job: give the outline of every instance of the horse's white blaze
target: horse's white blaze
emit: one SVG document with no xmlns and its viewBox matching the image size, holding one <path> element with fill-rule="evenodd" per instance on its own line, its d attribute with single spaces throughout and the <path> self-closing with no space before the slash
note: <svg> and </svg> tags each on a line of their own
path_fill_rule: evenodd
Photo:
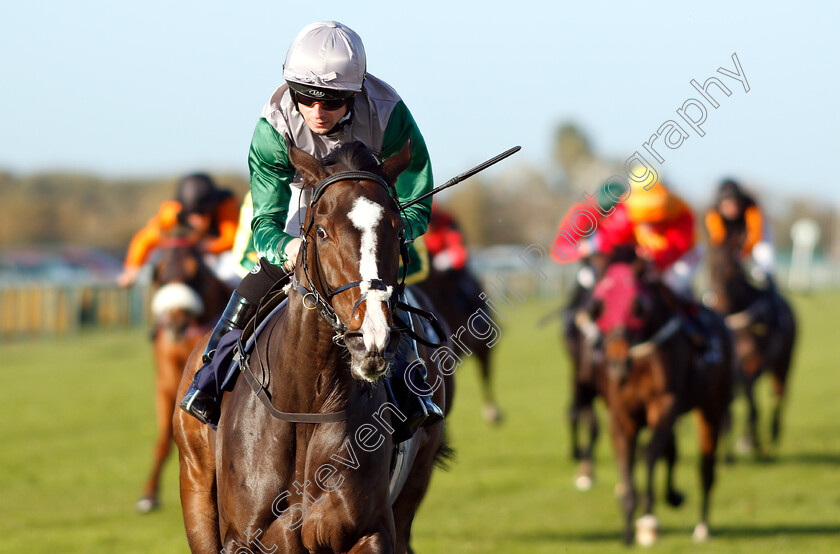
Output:
<svg viewBox="0 0 840 554">
<path fill-rule="evenodd" d="M 385 348 L 389 330 L 383 309 L 383 302 L 387 301 L 391 293 L 391 287 L 386 291 L 369 291 L 370 280 L 379 279 L 377 265 L 377 239 L 375 230 L 382 218 L 384 210 L 382 206 L 364 198 L 357 198 L 348 216 L 355 227 L 361 231 L 360 264 L 360 271 L 362 282 L 360 288 L 362 294 L 368 293 L 366 300 L 366 315 L 361 327 L 366 350 L 370 351 L 374 349 L 381 350 Z"/>
</svg>

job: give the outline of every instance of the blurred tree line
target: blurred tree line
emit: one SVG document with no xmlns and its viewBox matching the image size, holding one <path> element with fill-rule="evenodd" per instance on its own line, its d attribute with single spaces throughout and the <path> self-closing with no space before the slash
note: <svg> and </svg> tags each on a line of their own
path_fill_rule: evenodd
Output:
<svg viewBox="0 0 840 554">
<path fill-rule="evenodd" d="M 49 173 L 20 176 L 0 172 L 0 246 L 67 244 L 83 244 L 99 248 L 121 256 L 134 233 L 155 214 L 161 202 L 173 198 L 179 176 L 157 179 L 106 179 L 89 175 L 66 173 Z M 549 168 L 538 168 L 512 162 L 505 165 L 504 171 L 489 178 L 482 173 L 444 193 L 437 201 L 457 217 L 471 247 L 481 247 L 499 244 L 528 244 L 538 240 L 538 233 L 551 237 L 561 218 L 584 191 L 595 192 L 608 176 L 623 173 L 623 160 L 610 160 L 597 156 L 584 132 L 573 123 L 563 123 L 557 127 L 552 147 L 553 163 Z M 760 190 L 752 190 L 773 223 L 776 246 L 782 252 L 791 250 L 790 225 L 800 217 L 812 217 L 821 226 L 820 252 L 829 255 L 831 244 L 840 249 L 837 208 L 804 198 L 764 201 Z M 244 175 L 213 173 L 213 177 L 221 187 L 230 189 L 241 198 L 248 189 L 248 181 Z M 698 224 L 702 224 L 702 211 L 708 207 L 696 205 Z"/>
<path fill-rule="evenodd" d="M 0 172 L 0 247 L 31 245 L 82 244 L 100 248 L 119 256 L 123 254 L 132 236 L 154 215 L 163 201 L 174 198 L 179 176 L 157 179 L 106 179 L 90 175 L 70 173 L 49 173 L 18 176 Z M 219 186 L 231 189 L 240 199 L 249 187 L 247 178 L 232 174 L 211 174 Z"/>
<path fill-rule="evenodd" d="M 541 170 L 533 167 L 514 167 L 493 180 L 482 179 L 481 174 L 452 189 L 451 193 L 440 199 L 442 206 L 456 215 L 470 245 L 482 247 L 498 244 L 528 244 L 538 240 L 538 233 L 551 237 L 563 216 L 574 202 L 581 200 L 583 192 L 595 193 L 609 176 L 624 173 L 623 160 L 610 160 L 596 156 L 588 138 L 578 126 L 567 122 L 557 126 L 553 143 L 553 167 Z M 805 217 L 813 218 L 821 228 L 821 237 L 816 251 L 824 255 L 840 258 L 840 213 L 837 207 L 806 198 L 768 198 L 758 187 L 745 183 L 770 221 L 776 247 L 779 252 L 789 252 L 792 246 L 790 227 L 796 220 Z M 700 241 L 706 240 L 702 216 L 711 205 L 694 204 Z"/>
</svg>

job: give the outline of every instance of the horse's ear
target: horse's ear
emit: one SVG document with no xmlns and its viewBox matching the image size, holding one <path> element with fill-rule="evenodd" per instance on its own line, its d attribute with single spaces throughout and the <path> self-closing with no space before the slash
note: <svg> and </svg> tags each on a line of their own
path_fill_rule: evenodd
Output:
<svg viewBox="0 0 840 554">
<path fill-rule="evenodd" d="M 292 147 L 289 153 L 289 157 L 292 164 L 303 175 L 304 181 L 304 185 L 308 187 L 314 187 L 327 176 L 326 172 L 321 162 L 311 155 L 304 151 L 296 147 Z"/>
<path fill-rule="evenodd" d="M 384 177 L 389 184 L 394 185 L 398 177 L 408 166 L 411 160 L 411 142 L 409 138 L 405 143 L 400 151 L 387 158 L 381 165 L 381 171 Z"/>
</svg>

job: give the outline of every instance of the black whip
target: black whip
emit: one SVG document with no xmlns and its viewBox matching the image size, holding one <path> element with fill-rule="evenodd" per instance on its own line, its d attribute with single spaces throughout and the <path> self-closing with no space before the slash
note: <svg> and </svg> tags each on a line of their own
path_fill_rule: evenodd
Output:
<svg viewBox="0 0 840 554">
<path fill-rule="evenodd" d="M 455 177 L 425 194 L 400 206 L 401 210 L 411 206 L 466 179 L 487 168 L 519 151 L 522 146 L 516 146 Z"/>
</svg>

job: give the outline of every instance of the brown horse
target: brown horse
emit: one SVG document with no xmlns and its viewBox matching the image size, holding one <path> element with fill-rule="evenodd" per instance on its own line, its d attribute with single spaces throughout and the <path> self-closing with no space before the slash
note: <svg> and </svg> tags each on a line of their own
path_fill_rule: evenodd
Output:
<svg viewBox="0 0 840 554">
<path fill-rule="evenodd" d="M 172 416 L 176 403 L 176 394 L 188 357 L 195 346 L 220 315 L 232 291 L 230 287 L 218 279 L 204 263 L 195 243 L 184 229 L 178 229 L 159 246 L 152 279 L 155 292 L 152 302 L 154 356 L 156 368 L 155 383 L 157 432 L 152 469 L 145 486 L 143 495 L 136 505 L 138 512 L 146 513 L 160 506 L 158 496 L 161 471 L 172 445 Z"/>
<path fill-rule="evenodd" d="M 617 261 L 608 266 L 594 289 L 592 302 L 576 318 L 583 329 L 595 323 L 600 339 L 587 343 L 601 351 L 603 361 L 593 366 L 597 387 L 609 410 L 611 432 L 620 475 L 618 490 L 625 519 L 624 542 L 631 543 L 634 537 L 633 520 L 637 499 L 633 476 L 638 433 L 646 424 L 653 432 L 646 449 L 647 485 L 642 501 L 644 516 L 636 522 L 636 539 L 642 544 L 650 544 L 656 540 L 658 523 L 653 513 L 653 480 L 655 463 L 663 456 L 668 464 L 667 499 L 670 505 L 679 505 L 684 497 L 673 488 L 673 471 L 676 458 L 676 448 L 673 426 L 678 416 L 693 409 L 697 416 L 701 455 L 700 469 L 703 494 L 700 519 L 694 531 L 694 539 L 703 541 L 708 535 L 709 495 L 714 481 L 715 453 L 721 428 L 727 416 L 731 389 L 730 348 L 728 333 L 720 321 L 713 330 L 721 348 L 721 363 L 699 366 L 695 360 L 695 347 L 682 328 L 674 298 L 664 286 L 643 275 L 643 264 Z"/>
<path fill-rule="evenodd" d="M 431 266 L 428 278 L 416 286 L 427 295 L 435 309 L 435 313 L 445 321 L 450 330 L 465 329 L 469 328 L 469 318 L 481 310 L 486 314 L 492 313 L 485 302 L 486 296 L 475 276 L 467 269 L 440 271 Z M 461 340 L 466 351 L 474 353 L 479 365 L 482 400 L 482 416 L 488 424 L 497 424 L 502 422 L 502 413 L 497 404 L 492 384 L 491 348 L 488 343 L 477 338 L 471 333 L 461 333 Z"/>
<path fill-rule="evenodd" d="M 774 403 L 771 425 L 771 444 L 776 447 L 780 438 L 781 417 L 796 335 L 796 324 L 793 312 L 788 302 L 774 289 L 762 290 L 752 284 L 741 263 L 741 242 L 737 236 L 722 245 L 711 250 L 708 260 L 712 289 L 707 302 L 712 308 L 723 316 L 734 337 L 737 367 L 738 387 L 746 397 L 748 405 L 747 429 L 741 443 L 746 449 L 761 457 L 766 455 L 759 438 L 758 427 L 758 411 L 754 393 L 754 386 L 759 376 L 764 372 L 769 372 L 773 380 Z"/>
<path fill-rule="evenodd" d="M 391 298 L 399 287 L 400 242 L 405 230 L 393 195 L 395 178 L 410 164 L 410 146 L 378 165 L 371 165 L 360 142 L 340 147 L 327 166 L 295 147 L 289 152 L 292 163 L 303 176 L 306 187 L 315 187 L 306 214 L 302 245 L 285 309 L 266 323 L 233 390 L 224 396 L 217 432 L 178 410 L 174 418 L 181 465 L 181 498 L 189 544 L 193 552 L 245 551 L 318 552 L 407 552 L 412 520 L 427 488 L 436 458 L 442 450 L 443 423 L 417 430 L 419 445 L 410 476 L 393 504 L 389 496 L 389 476 L 393 451 L 392 422 L 402 415 L 388 400 L 384 381 L 400 335 L 394 330 Z M 443 376 L 436 364 L 427 363 L 434 401 L 448 411 L 452 398 L 452 376 Z M 200 350 L 195 349 L 180 387 L 183 395 L 200 361 Z M 432 351 L 420 347 L 420 357 L 427 361 Z"/>
</svg>

